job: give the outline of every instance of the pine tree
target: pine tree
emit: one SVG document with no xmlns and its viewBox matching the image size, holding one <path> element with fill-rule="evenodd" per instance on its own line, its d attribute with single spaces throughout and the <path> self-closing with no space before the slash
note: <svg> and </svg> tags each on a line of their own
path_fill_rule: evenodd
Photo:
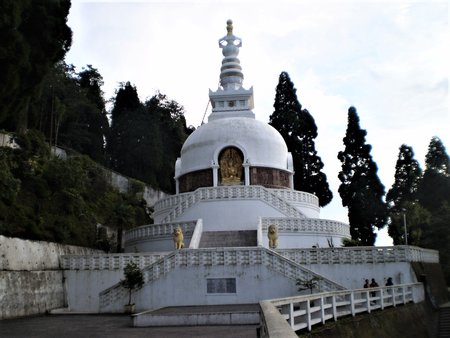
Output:
<svg viewBox="0 0 450 338">
<path fill-rule="evenodd" d="M 404 231 L 404 222 L 408 216 L 408 244 L 418 244 L 421 234 L 421 227 L 424 220 L 422 208 L 417 204 L 417 193 L 418 187 L 422 174 L 418 161 L 414 159 L 414 153 L 412 147 L 403 144 L 400 148 L 395 171 L 395 181 L 392 187 L 387 193 L 386 198 L 390 221 L 388 233 L 393 238 L 394 244 L 405 244 Z"/>
<path fill-rule="evenodd" d="M 107 141 L 107 148 L 109 164 L 110 168 L 128 176 L 131 168 L 134 164 L 128 158 L 132 149 L 131 141 L 135 136 L 132 124 L 136 119 L 136 115 L 138 115 L 142 112 L 143 108 L 138 96 L 136 88 L 128 82 L 125 84 L 121 84 L 121 87 L 117 92 L 111 114 L 111 127 L 109 137 Z"/>
<path fill-rule="evenodd" d="M 86 130 L 89 135 L 89 143 L 84 145 L 82 152 L 90 156 L 91 158 L 100 163 L 105 163 L 105 139 L 107 138 L 109 131 L 109 125 L 106 112 L 105 103 L 101 86 L 104 84 L 103 79 L 98 70 L 87 64 L 87 68 L 78 74 L 77 82 L 79 83 L 81 89 L 83 89 L 83 93 L 93 109 L 86 113 L 84 122 L 86 126 Z"/>
<path fill-rule="evenodd" d="M 430 142 L 426 156 L 426 168 L 424 172 L 423 178 L 419 185 L 418 194 L 420 204 L 429 212 L 430 218 L 428 223 L 423 229 L 423 234 L 421 240 L 421 246 L 439 250 L 440 261 L 446 277 L 447 283 L 450 283 L 450 248 L 449 244 L 450 240 L 450 184 L 449 157 L 443 144 L 438 137 L 433 137 Z"/>
<path fill-rule="evenodd" d="M 450 166 L 449 157 L 443 144 L 439 138 L 435 136 L 431 139 L 425 161 L 426 167 L 423 177 L 418 190 L 419 200 L 422 205 L 431 212 L 438 210 L 446 202 L 450 203 Z"/>
<path fill-rule="evenodd" d="M 326 176 L 322 171 L 324 165 L 323 164 L 315 149 L 314 139 L 318 136 L 317 129 L 314 119 L 307 109 L 303 109 L 297 98 L 296 91 L 293 83 L 290 79 L 288 73 L 282 72 L 279 77 L 279 82 L 276 88 L 276 93 L 274 105 L 274 111 L 270 118 L 269 124 L 279 131 L 286 143 L 289 150 L 292 154 L 295 173 L 294 178 L 294 188 L 297 190 L 308 192 L 316 195 L 319 199 L 319 205 L 322 207 L 328 204 L 332 199 L 332 193 L 329 187 Z"/>
<path fill-rule="evenodd" d="M 376 237 L 374 230 L 376 228 L 380 229 L 386 224 L 387 216 L 386 206 L 382 199 L 385 193 L 384 188 L 377 175 L 377 167 L 370 154 L 371 146 L 365 142 L 366 131 L 360 128 L 357 112 L 354 107 L 350 107 L 348 111 L 348 124 L 346 134 L 343 140 L 345 146 L 345 150 L 339 152 L 338 158 L 342 163 L 342 169 L 338 176 L 341 182 L 339 189 L 339 193 L 342 199 L 343 206 L 348 208 L 348 213 L 351 237 L 362 245 L 374 245 Z"/>
</svg>

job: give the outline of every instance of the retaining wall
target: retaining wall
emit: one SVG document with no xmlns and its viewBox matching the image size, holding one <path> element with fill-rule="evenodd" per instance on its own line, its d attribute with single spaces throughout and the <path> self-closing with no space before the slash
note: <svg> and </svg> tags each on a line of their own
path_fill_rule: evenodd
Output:
<svg viewBox="0 0 450 338">
<path fill-rule="evenodd" d="M 63 274 L 59 267 L 59 257 L 63 255 L 74 254 L 86 255 L 100 252 L 100 251 L 82 247 L 70 246 L 41 241 L 32 241 L 0 236 L 0 319 L 42 314 L 52 309 L 64 307 L 66 301 Z"/>
</svg>

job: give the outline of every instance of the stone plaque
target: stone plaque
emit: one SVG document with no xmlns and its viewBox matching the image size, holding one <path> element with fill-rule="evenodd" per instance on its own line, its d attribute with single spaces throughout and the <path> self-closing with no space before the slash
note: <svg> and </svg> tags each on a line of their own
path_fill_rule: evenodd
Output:
<svg viewBox="0 0 450 338">
<path fill-rule="evenodd" d="M 234 278 L 215 278 L 211 279 L 207 279 L 207 292 L 208 294 L 215 293 L 236 293 L 236 279 Z"/>
</svg>

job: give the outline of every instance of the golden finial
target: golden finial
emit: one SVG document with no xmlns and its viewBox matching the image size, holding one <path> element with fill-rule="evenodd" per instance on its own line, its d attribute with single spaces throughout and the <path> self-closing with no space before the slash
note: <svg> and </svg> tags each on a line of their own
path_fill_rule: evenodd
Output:
<svg viewBox="0 0 450 338">
<path fill-rule="evenodd" d="M 233 35 L 233 22 L 230 18 L 228 21 L 227 19 L 227 35 Z"/>
</svg>

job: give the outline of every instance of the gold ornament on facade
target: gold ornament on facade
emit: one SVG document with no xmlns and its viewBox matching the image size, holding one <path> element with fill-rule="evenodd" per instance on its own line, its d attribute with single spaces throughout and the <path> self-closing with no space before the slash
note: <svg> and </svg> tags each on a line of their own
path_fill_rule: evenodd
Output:
<svg viewBox="0 0 450 338">
<path fill-rule="evenodd" d="M 238 150 L 234 148 L 227 148 L 221 154 L 219 162 L 220 166 L 221 182 L 224 185 L 240 184 L 242 175 L 242 163 L 243 161 L 240 154 Z"/>
</svg>

